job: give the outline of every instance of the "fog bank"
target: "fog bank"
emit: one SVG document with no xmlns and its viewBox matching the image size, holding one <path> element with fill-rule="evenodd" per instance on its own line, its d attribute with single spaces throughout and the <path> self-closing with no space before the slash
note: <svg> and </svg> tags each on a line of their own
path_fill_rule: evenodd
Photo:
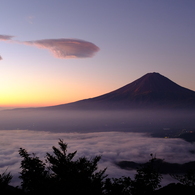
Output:
<svg viewBox="0 0 195 195">
<path fill-rule="evenodd" d="M 82 133 L 55 133 L 43 131 L 15 130 L 0 130 L 0 171 L 2 172 L 7 169 L 14 175 L 13 184 L 18 184 L 18 175 L 21 159 L 18 153 L 18 149 L 21 147 L 26 149 L 30 153 L 34 153 L 42 159 L 45 157 L 46 152 L 52 152 L 52 146 L 58 146 L 58 142 L 59 138 L 64 140 L 68 145 L 68 152 L 78 151 L 76 158 L 80 156 L 93 157 L 98 154 L 102 156 L 99 166 L 100 169 L 107 167 L 107 174 L 111 177 L 132 176 L 136 171 L 131 171 L 123 170 L 116 166 L 114 162 L 123 161 L 145 162 L 149 160 L 151 153 L 156 154 L 156 157 L 164 159 L 168 162 L 172 162 L 183 163 L 194 160 L 195 154 L 194 144 L 191 144 L 180 139 L 153 138 L 144 133 L 120 132 L 104 132 Z"/>
<path fill-rule="evenodd" d="M 80 111 L 82 110 L 74 111 L 69 110 L 63 111 L 54 111 L 30 110 L 22 109 L 13 111 L 10 110 L 6 111 L 0 111 L 0 129 L 3 130 L 25 129 L 34 130 L 40 130 L 56 132 L 94 132 L 105 131 L 146 132 L 156 131 L 161 130 L 164 128 L 178 128 L 180 129 L 195 128 L 195 122 L 194 118 L 195 114 L 195 111 L 175 110 L 174 111 L 168 110 L 142 110 L 120 111 Z"/>
</svg>

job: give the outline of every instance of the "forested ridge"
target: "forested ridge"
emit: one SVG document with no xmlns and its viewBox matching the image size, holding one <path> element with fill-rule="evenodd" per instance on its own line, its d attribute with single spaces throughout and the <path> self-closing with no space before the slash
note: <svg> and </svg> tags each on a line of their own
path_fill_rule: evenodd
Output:
<svg viewBox="0 0 195 195">
<path fill-rule="evenodd" d="M 163 177 L 160 170 L 160 166 L 154 166 L 159 159 L 156 159 L 151 153 L 151 158 L 148 163 L 146 163 L 138 168 L 134 178 L 127 177 L 111 178 L 106 174 L 106 168 L 102 170 L 98 170 L 98 163 L 102 156 L 95 156 L 94 158 L 90 158 L 83 157 L 75 158 L 77 151 L 70 153 L 67 152 L 67 144 L 62 141 L 64 140 L 59 140 L 59 148 L 53 146 L 53 151 L 51 154 L 47 152 L 44 160 L 40 160 L 34 153 L 30 154 L 25 149 L 21 148 L 19 150 L 19 154 L 22 159 L 21 164 L 20 178 L 21 182 L 21 186 L 14 187 L 9 185 L 12 179 L 11 173 L 6 170 L 5 172 L 0 174 L 0 194 L 11 195 L 13 194 L 24 195 L 46 194 L 51 195 L 56 194 L 79 195 L 148 195 L 152 194 L 156 195 L 177 193 L 194 194 L 195 192 L 195 169 L 190 169 L 184 174 L 176 175 L 178 174 L 171 174 L 172 177 L 176 179 L 179 183 L 172 183 L 161 188 L 161 181 Z"/>
</svg>

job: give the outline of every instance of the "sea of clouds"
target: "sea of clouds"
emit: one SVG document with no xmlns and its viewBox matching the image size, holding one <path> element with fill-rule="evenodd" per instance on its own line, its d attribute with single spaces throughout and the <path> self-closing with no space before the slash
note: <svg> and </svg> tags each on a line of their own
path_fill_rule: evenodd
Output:
<svg viewBox="0 0 195 195">
<path fill-rule="evenodd" d="M 111 177 L 131 176 L 131 178 L 136 171 L 124 170 L 116 166 L 115 162 L 126 160 L 124 161 L 146 162 L 151 158 L 150 153 L 155 154 L 157 158 L 161 158 L 168 162 L 184 163 L 195 160 L 195 154 L 191 151 L 195 150 L 195 145 L 180 139 L 176 139 L 154 138 L 145 133 L 119 132 L 104 132 L 82 133 L 56 133 L 44 131 L 18 130 L 0 130 L 0 169 L 1 173 L 5 171 L 11 172 L 13 176 L 12 185 L 20 185 L 19 175 L 21 158 L 18 153 L 19 148 L 25 148 L 30 153 L 34 153 L 42 159 L 44 159 L 46 152 L 52 153 L 52 146 L 58 147 L 58 143 L 59 139 L 63 139 L 68 145 L 68 152 L 72 152 L 77 151 L 77 154 L 75 158 L 83 156 L 90 158 L 100 154 L 102 157 L 99 165 L 99 169 L 103 169 L 107 167 L 106 173 Z"/>
</svg>

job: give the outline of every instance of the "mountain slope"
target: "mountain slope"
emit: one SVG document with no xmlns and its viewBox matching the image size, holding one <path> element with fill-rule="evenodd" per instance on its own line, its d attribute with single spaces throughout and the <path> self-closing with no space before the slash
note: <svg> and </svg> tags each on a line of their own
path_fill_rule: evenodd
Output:
<svg viewBox="0 0 195 195">
<path fill-rule="evenodd" d="M 143 108 L 195 108 L 195 92 L 186 88 L 180 86 L 164 76 L 158 73 L 149 73 L 129 84 L 116 90 L 106 94 L 100 96 L 71 103 L 67 104 L 49 107 L 48 108 L 62 109 L 66 108 L 77 109 L 120 109 Z"/>
</svg>

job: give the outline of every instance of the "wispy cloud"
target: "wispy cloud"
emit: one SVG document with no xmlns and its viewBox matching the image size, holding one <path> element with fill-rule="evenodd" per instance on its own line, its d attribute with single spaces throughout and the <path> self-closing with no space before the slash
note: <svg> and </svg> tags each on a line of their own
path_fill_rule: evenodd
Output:
<svg viewBox="0 0 195 195">
<path fill-rule="evenodd" d="M 22 42 L 18 41 L 12 41 L 12 39 L 15 36 L 4 35 L 0 35 L 0 41 L 11 41 L 13 42 L 11 43 L 16 43 L 28 45 L 38 47 L 36 48 L 46 49 L 48 50 L 52 53 L 54 57 L 62 59 L 75 58 L 87 58 L 92 57 L 96 54 L 95 53 L 99 51 L 99 48 L 94 44 L 90 42 L 82 40 L 76 39 L 67 39 L 63 38 L 59 39 L 46 39 L 31 41 L 26 41 Z"/>
<path fill-rule="evenodd" d="M 0 35 L 0 41 L 9 41 L 9 42 L 13 40 L 11 39 L 15 36 L 5 35 Z M 3 59 L 0 55 L 0 60 L 4 60 Z"/>
<path fill-rule="evenodd" d="M 33 21 L 35 17 L 31 15 L 27 17 L 26 16 L 26 20 L 27 20 L 29 24 L 33 24 Z"/>
<path fill-rule="evenodd" d="M 3 41 L 7 41 L 11 40 L 14 36 L 6 35 L 0 35 L 0 40 Z"/>
</svg>

